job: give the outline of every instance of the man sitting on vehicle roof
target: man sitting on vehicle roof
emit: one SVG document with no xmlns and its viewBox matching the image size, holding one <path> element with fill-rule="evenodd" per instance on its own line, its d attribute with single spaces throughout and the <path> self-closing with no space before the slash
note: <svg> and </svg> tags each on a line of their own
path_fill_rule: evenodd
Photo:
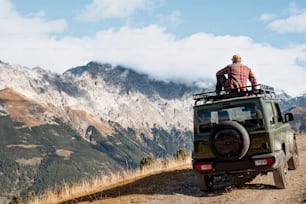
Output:
<svg viewBox="0 0 306 204">
<path fill-rule="evenodd" d="M 226 92 L 230 92 L 235 91 L 235 92 L 246 91 L 247 82 L 248 80 L 250 81 L 252 86 L 252 90 L 256 89 L 257 82 L 255 76 L 252 71 L 248 66 L 242 64 L 241 61 L 241 57 L 238 55 L 234 55 L 232 58 L 232 64 L 228 65 L 224 68 L 220 70 L 216 73 L 217 80 L 216 91 L 218 95 L 221 91 L 223 86 Z M 227 79 L 226 77 L 227 74 Z"/>
</svg>

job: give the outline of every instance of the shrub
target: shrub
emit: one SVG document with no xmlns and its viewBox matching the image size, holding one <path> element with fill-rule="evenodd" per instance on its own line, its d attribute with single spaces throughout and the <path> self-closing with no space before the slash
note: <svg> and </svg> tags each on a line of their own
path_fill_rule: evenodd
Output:
<svg viewBox="0 0 306 204">
<path fill-rule="evenodd" d="M 35 192 L 31 191 L 27 193 L 26 202 L 27 203 L 34 202 L 35 200 Z"/>
<path fill-rule="evenodd" d="M 186 160 L 186 159 L 188 155 L 185 149 L 180 148 L 179 151 L 178 149 L 175 156 L 176 160 Z"/>
<path fill-rule="evenodd" d="M 9 204 L 22 204 L 23 202 L 21 197 L 19 196 L 14 196 L 10 202 Z"/>
<path fill-rule="evenodd" d="M 164 168 L 167 168 L 169 166 L 170 160 L 166 158 L 167 159 L 162 160 L 161 163 Z"/>
<path fill-rule="evenodd" d="M 146 156 L 141 159 L 140 164 L 140 169 L 144 169 L 142 168 L 152 165 L 155 161 L 155 159 L 153 155 L 148 155 L 150 156 Z"/>
</svg>

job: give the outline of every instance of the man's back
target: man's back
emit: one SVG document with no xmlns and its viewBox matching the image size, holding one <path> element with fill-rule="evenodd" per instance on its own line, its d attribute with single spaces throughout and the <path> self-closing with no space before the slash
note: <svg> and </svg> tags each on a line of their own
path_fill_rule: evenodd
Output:
<svg viewBox="0 0 306 204">
<path fill-rule="evenodd" d="M 223 84 L 222 85 L 226 91 L 229 91 L 234 89 L 240 91 L 240 89 L 247 86 L 247 83 L 249 79 L 251 83 L 253 88 L 255 89 L 257 82 L 255 76 L 252 71 L 248 66 L 242 64 L 241 61 L 241 57 L 238 55 L 234 55 L 232 59 L 233 63 L 218 71 L 216 75 L 217 77 L 217 84 L 216 88 L 219 93 L 220 89 L 220 84 Z M 225 75 L 227 75 L 227 79 L 225 80 L 224 81 Z"/>
<path fill-rule="evenodd" d="M 249 67 L 240 63 L 241 62 L 237 62 L 230 65 L 229 77 L 229 79 L 231 79 L 235 81 L 232 83 L 238 83 L 238 86 L 241 87 L 245 87 L 247 86 L 247 82 L 249 79 L 252 84 L 255 82 L 256 84 L 256 79 L 253 73 Z"/>
</svg>

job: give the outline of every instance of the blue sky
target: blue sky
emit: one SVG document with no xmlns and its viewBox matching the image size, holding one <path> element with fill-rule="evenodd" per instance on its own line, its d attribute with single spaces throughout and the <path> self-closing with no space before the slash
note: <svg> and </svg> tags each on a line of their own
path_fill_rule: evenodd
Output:
<svg viewBox="0 0 306 204">
<path fill-rule="evenodd" d="M 187 82 L 202 79 L 208 79 L 215 80 L 215 72 L 229 63 L 233 54 L 241 54 L 243 63 L 252 68 L 259 82 L 284 90 L 294 96 L 306 92 L 306 86 L 302 85 L 306 80 L 306 1 L 302 0 L 295 1 L 263 0 L 252 1 L 244 0 L 217 0 L 213 1 L 203 0 L 54 0 L 0 0 L 0 60 L 12 64 L 19 64 L 30 68 L 38 66 L 58 73 L 62 73 L 69 68 L 86 64 L 90 61 L 106 62 L 125 65 L 160 79 L 174 79 Z"/>
</svg>

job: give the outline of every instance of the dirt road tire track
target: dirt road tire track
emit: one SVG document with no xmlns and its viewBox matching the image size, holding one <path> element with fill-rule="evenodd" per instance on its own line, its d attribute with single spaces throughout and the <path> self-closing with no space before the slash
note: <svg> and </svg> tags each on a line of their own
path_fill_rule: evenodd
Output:
<svg viewBox="0 0 306 204">
<path fill-rule="evenodd" d="M 185 169 L 162 173 L 149 176 L 126 185 L 117 187 L 112 189 L 83 197 L 66 203 L 92 203 L 96 204 L 101 203 L 127 203 L 140 204 L 144 203 L 148 204 L 167 203 L 201 204 L 234 203 L 280 204 L 284 204 L 306 203 L 306 166 L 305 162 L 306 156 L 306 134 L 297 138 L 300 160 L 300 165 L 298 169 L 289 171 L 289 186 L 285 189 L 277 189 L 274 184 L 272 173 L 262 176 L 258 176 L 251 182 L 240 188 L 234 187 L 230 187 L 213 191 L 208 193 L 199 191 L 194 181 L 194 173 L 190 166 Z"/>
</svg>

